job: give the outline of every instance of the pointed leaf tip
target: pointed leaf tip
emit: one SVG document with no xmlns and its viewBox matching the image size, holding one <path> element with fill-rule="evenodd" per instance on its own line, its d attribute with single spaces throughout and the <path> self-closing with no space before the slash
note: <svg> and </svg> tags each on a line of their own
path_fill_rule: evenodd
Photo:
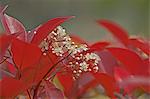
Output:
<svg viewBox="0 0 150 99">
<path fill-rule="evenodd" d="M 41 41 L 48 36 L 49 32 L 50 33 L 58 26 L 69 19 L 75 17 L 73 16 L 67 16 L 65 17 L 60 17 L 54 18 L 48 21 L 42 25 L 36 30 L 38 31 L 35 31 L 36 33 L 33 38 L 32 43 L 37 45 L 40 44 Z"/>
<path fill-rule="evenodd" d="M 108 20 L 98 20 L 97 22 L 102 26 L 112 33 L 117 39 L 125 45 L 129 44 L 128 43 L 128 32 L 126 31 L 118 25 L 115 23 Z"/>
<path fill-rule="evenodd" d="M 107 48 L 108 51 L 111 52 L 114 57 L 124 65 L 127 70 L 131 73 L 135 75 L 147 75 L 149 74 L 148 71 L 149 70 L 147 66 L 143 64 L 145 63 L 144 62 L 139 55 L 134 52 L 130 50 L 121 48 L 115 48 L 111 47 L 113 48 Z"/>
</svg>

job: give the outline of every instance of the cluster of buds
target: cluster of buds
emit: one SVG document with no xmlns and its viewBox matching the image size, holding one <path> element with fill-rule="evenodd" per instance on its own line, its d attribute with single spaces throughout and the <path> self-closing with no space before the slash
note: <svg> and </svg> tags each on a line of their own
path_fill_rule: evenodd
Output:
<svg viewBox="0 0 150 99">
<path fill-rule="evenodd" d="M 88 52 L 89 50 L 88 46 L 85 44 L 77 44 L 71 40 L 71 38 L 65 31 L 65 29 L 60 26 L 59 26 L 47 36 L 48 37 L 44 39 L 39 46 L 40 46 L 41 50 L 43 53 L 43 55 L 47 55 L 46 54 L 45 52 L 50 49 L 56 56 L 61 57 L 67 53 L 70 55 L 67 60 L 66 63 L 68 68 L 70 68 L 74 76 L 73 78 L 75 79 L 79 77 L 80 75 L 81 74 L 85 72 L 92 71 L 97 72 L 99 70 L 98 66 L 99 60 L 100 62 L 100 57 L 96 54 L 92 52 Z"/>
</svg>

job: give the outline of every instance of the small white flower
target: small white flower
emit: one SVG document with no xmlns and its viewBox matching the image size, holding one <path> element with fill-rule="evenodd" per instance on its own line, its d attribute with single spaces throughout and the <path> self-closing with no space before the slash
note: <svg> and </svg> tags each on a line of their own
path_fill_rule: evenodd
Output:
<svg viewBox="0 0 150 99">
<path fill-rule="evenodd" d="M 80 64 L 80 69 L 84 71 L 87 71 L 88 69 L 89 63 L 88 65 L 85 61 L 81 63 Z"/>
</svg>

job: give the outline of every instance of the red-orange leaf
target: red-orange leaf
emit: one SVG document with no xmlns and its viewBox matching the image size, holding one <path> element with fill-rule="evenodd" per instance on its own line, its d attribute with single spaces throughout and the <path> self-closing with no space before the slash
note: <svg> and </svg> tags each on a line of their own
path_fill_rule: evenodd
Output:
<svg viewBox="0 0 150 99">
<path fill-rule="evenodd" d="M 131 38 L 129 43 L 134 46 L 140 49 L 145 53 L 149 55 L 150 55 L 150 44 L 147 43 L 140 39 L 136 38 Z"/>
<path fill-rule="evenodd" d="M 148 66 L 145 66 L 143 60 L 134 52 L 130 50 L 121 48 L 107 48 L 112 54 L 115 58 L 116 56 L 116 59 L 120 61 L 125 67 L 127 70 L 133 74 L 138 75 L 146 75 L 150 74 L 148 72 L 149 69 Z"/>
<path fill-rule="evenodd" d="M 73 42 L 77 43 L 78 44 L 87 44 L 87 42 L 81 38 L 75 35 L 70 35 L 71 38 Z"/>
<path fill-rule="evenodd" d="M 36 65 L 34 64 L 38 62 L 41 55 L 41 50 L 37 47 L 31 44 L 23 42 L 23 41 L 16 39 L 12 42 L 11 50 L 13 55 L 13 57 L 14 61 L 18 68 L 20 69 L 24 69 L 31 66 Z"/>
<path fill-rule="evenodd" d="M 108 96 L 109 96 L 113 99 L 115 99 L 114 91 L 115 93 L 117 90 L 116 83 L 113 77 L 110 76 L 104 73 L 96 73 L 94 74 L 93 74 L 95 78 L 97 81 L 97 83 L 98 81 L 100 85 L 101 84 L 104 88 Z"/>
<path fill-rule="evenodd" d="M 94 44 L 90 46 L 90 50 L 94 51 L 98 51 L 102 50 L 110 44 L 107 42 L 97 42 L 95 43 Z"/>
<path fill-rule="evenodd" d="M 130 73 L 128 72 L 124 69 L 120 67 L 115 67 L 114 70 L 114 75 L 115 79 L 119 82 L 119 81 L 123 81 L 121 80 L 130 76 Z"/>
<path fill-rule="evenodd" d="M 0 35 L 0 45 L 1 43 L 0 48 L 0 54 L 1 56 L 3 52 L 4 54 L 4 52 L 10 43 L 12 39 L 12 36 L 6 35 Z"/>
<path fill-rule="evenodd" d="M 6 97 L 4 98 L 12 97 L 12 98 L 20 93 L 24 90 L 25 90 L 25 86 L 22 81 L 11 78 L 5 78 L 1 80 L 0 83 L 0 89 L 1 87 L 0 93 L 0 97 L 4 97 L 2 98 Z"/>
<path fill-rule="evenodd" d="M 64 99 L 64 96 L 62 92 L 61 93 L 61 89 L 60 91 L 59 89 L 55 87 L 56 86 L 51 83 L 52 82 L 47 81 L 44 81 L 45 83 L 44 82 L 45 86 L 45 90 L 47 95 L 49 99 Z"/>
<path fill-rule="evenodd" d="M 68 74 L 69 75 L 65 75 L 59 74 L 57 76 L 64 89 L 65 95 L 68 96 L 71 94 L 72 93 L 70 93 L 73 87 L 73 81 L 72 76 Z"/>
<path fill-rule="evenodd" d="M 109 31 L 120 41 L 124 44 L 127 45 L 128 43 L 128 32 L 126 31 L 118 25 L 113 22 L 106 20 L 99 20 L 98 23 L 104 27 Z"/>
<path fill-rule="evenodd" d="M 36 33 L 33 38 L 32 43 L 36 44 L 37 45 L 45 38 L 46 38 L 49 33 L 54 30 L 54 29 L 65 21 L 71 18 L 72 18 L 72 16 L 69 16 L 65 17 L 60 17 L 52 19 L 47 22 L 39 27 L 36 32 Z"/>
<path fill-rule="evenodd" d="M 5 28 L 5 30 L 8 34 L 21 33 L 18 37 L 19 38 L 22 40 L 26 40 L 27 38 L 26 39 L 27 36 L 25 28 L 21 22 L 20 22 L 16 19 L 4 13 L 0 13 L 0 18 L 4 28 Z"/>
</svg>

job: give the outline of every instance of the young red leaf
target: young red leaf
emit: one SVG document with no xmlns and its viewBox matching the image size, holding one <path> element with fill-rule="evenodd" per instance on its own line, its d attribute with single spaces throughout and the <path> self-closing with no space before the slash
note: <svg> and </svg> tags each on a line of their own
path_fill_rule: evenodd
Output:
<svg viewBox="0 0 150 99">
<path fill-rule="evenodd" d="M 101 60 L 101 64 L 99 64 L 99 68 L 104 72 L 105 72 L 109 75 L 112 76 L 114 73 L 114 67 L 117 66 L 118 66 L 118 64 L 114 57 L 109 51 L 105 50 L 101 51 L 99 51 L 96 53 L 100 56 Z"/>
<path fill-rule="evenodd" d="M 12 36 L 6 35 L 0 35 L 0 45 L 1 43 L 0 48 L 0 55 L 4 54 L 4 53 L 9 45 L 12 39 Z"/>
<path fill-rule="evenodd" d="M 135 46 L 135 47 L 140 49 L 145 53 L 149 55 L 150 55 L 150 44 L 147 43 L 140 39 L 136 38 L 131 38 L 129 43 L 131 43 L 129 44 Z"/>
<path fill-rule="evenodd" d="M 97 85 L 99 84 L 96 79 L 95 79 L 91 81 L 86 84 L 80 88 L 78 92 L 78 96 L 83 95 L 88 89 L 93 88 Z"/>
<path fill-rule="evenodd" d="M 64 99 L 64 96 L 62 92 L 61 93 L 61 89 L 60 91 L 59 89 L 55 87 L 56 86 L 51 83 L 52 82 L 47 81 L 44 81 L 44 82 L 46 93 L 48 97 L 48 99 Z"/>
<path fill-rule="evenodd" d="M 1 14 L 5 11 L 8 6 L 5 6 L 0 4 L 0 14 Z"/>
<path fill-rule="evenodd" d="M 35 30 L 36 33 L 33 38 L 32 43 L 36 44 L 36 45 L 40 44 L 41 41 L 48 36 L 48 34 L 54 30 L 54 29 L 65 21 L 73 17 L 71 16 L 67 16 L 69 17 L 60 17 L 52 19 L 47 22 L 39 27 L 37 30 L 36 32 Z"/>
<path fill-rule="evenodd" d="M 19 38 L 22 40 L 26 40 L 27 38 L 26 39 L 27 36 L 26 31 L 22 23 L 20 22 L 16 19 L 6 14 L 1 13 L 0 16 L 0 18 L 4 28 L 5 28 L 5 30 L 8 34 L 21 33 L 18 37 Z"/>
<path fill-rule="evenodd" d="M 87 42 L 81 38 L 77 36 L 72 34 L 73 35 L 70 35 L 72 41 L 76 43 L 77 44 L 87 44 Z"/>
<path fill-rule="evenodd" d="M 0 89 L 1 87 L 0 94 L 0 98 L 11 98 L 9 97 L 14 98 L 14 96 L 18 95 L 20 93 L 25 90 L 25 86 L 22 81 L 11 78 L 5 78 L 1 80 L 0 83 Z"/>
<path fill-rule="evenodd" d="M 14 39 L 13 43 L 12 41 L 11 49 L 13 56 L 14 61 L 18 68 L 20 69 L 24 69 L 34 65 L 38 62 L 41 55 L 42 54 L 40 49 L 37 47 L 31 44 L 23 42 L 23 41 L 16 39 Z"/>
<path fill-rule="evenodd" d="M 94 51 L 98 51 L 102 50 L 109 45 L 111 45 L 107 42 L 98 42 L 94 43 L 94 44 L 90 46 L 90 50 Z"/>
<path fill-rule="evenodd" d="M 116 83 L 114 78 L 104 73 L 94 73 L 93 75 L 99 84 L 100 84 L 104 87 L 105 91 L 109 97 L 110 96 L 112 99 L 116 99 L 114 93 L 115 92 L 117 91 Z"/>
<path fill-rule="evenodd" d="M 48 75 L 49 74 L 55 69 L 51 67 L 55 65 L 55 64 L 53 64 L 52 60 L 50 60 L 48 56 L 42 56 L 39 61 L 37 65 L 36 66 L 34 76 L 35 74 L 34 81 L 36 83 L 40 81 L 40 80 L 45 79 Z M 52 57 L 50 58 L 55 58 L 53 57 Z M 48 74 L 47 75 L 47 76 L 44 75 Z M 55 61 L 53 62 L 55 63 Z"/>
<path fill-rule="evenodd" d="M 115 67 L 114 70 L 114 76 L 116 80 L 116 81 L 120 82 L 125 78 L 129 77 L 131 74 L 124 69 L 120 67 Z"/>
<path fill-rule="evenodd" d="M 109 31 L 120 41 L 124 44 L 127 45 L 128 43 L 128 32 L 126 31 L 118 25 L 113 22 L 112 22 L 108 20 L 99 20 L 98 23 Z"/>
<path fill-rule="evenodd" d="M 114 57 L 116 57 L 116 59 L 120 61 L 125 67 L 128 71 L 135 75 L 149 75 L 149 69 L 146 65 L 145 67 L 143 60 L 134 52 L 130 50 L 121 48 L 107 48 L 107 50 L 111 52 Z"/>
<path fill-rule="evenodd" d="M 136 88 L 140 88 L 144 89 L 144 90 L 149 92 L 150 90 L 146 90 L 149 88 L 150 88 L 150 77 L 146 77 L 136 76 L 132 76 L 128 77 L 122 80 L 124 81 L 120 82 L 119 81 L 119 86 L 125 89 L 127 89 L 125 90 L 129 92 L 127 93 L 130 93 L 136 89 Z"/>
<path fill-rule="evenodd" d="M 17 37 L 18 34 L 11 35 L 7 35 L 4 34 L 0 35 L 0 61 L 3 57 L 3 56 L 5 53 L 10 44 L 15 37 Z"/>
<path fill-rule="evenodd" d="M 11 72 L 13 74 L 17 73 L 16 72 L 16 70 L 14 65 L 8 62 L 5 63 L 9 66 L 7 66 L 10 73 Z"/>
<path fill-rule="evenodd" d="M 71 91 L 73 87 L 73 82 L 74 82 L 71 75 L 68 74 L 68 75 L 63 74 L 65 75 L 59 74 L 57 76 L 60 82 L 64 89 L 64 92 L 66 96 L 69 96 Z"/>
<path fill-rule="evenodd" d="M 55 60 L 55 57 L 52 57 L 52 52 L 51 54 L 49 53 L 48 52 L 46 56 L 42 55 L 36 64 L 35 63 L 33 67 L 30 67 L 21 71 L 22 75 L 22 78 L 21 79 L 27 83 L 38 84 L 41 80 L 47 78 L 45 77 L 50 77 L 47 75 L 51 74 L 51 73 L 55 68 L 56 67 L 52 67 L 55 65 L 56 61 L 52 61 Z M 49 58 L 50 56 L 51 58 Z M 54 59 L 52 60 L 50 59 Z"/>
</svg>

